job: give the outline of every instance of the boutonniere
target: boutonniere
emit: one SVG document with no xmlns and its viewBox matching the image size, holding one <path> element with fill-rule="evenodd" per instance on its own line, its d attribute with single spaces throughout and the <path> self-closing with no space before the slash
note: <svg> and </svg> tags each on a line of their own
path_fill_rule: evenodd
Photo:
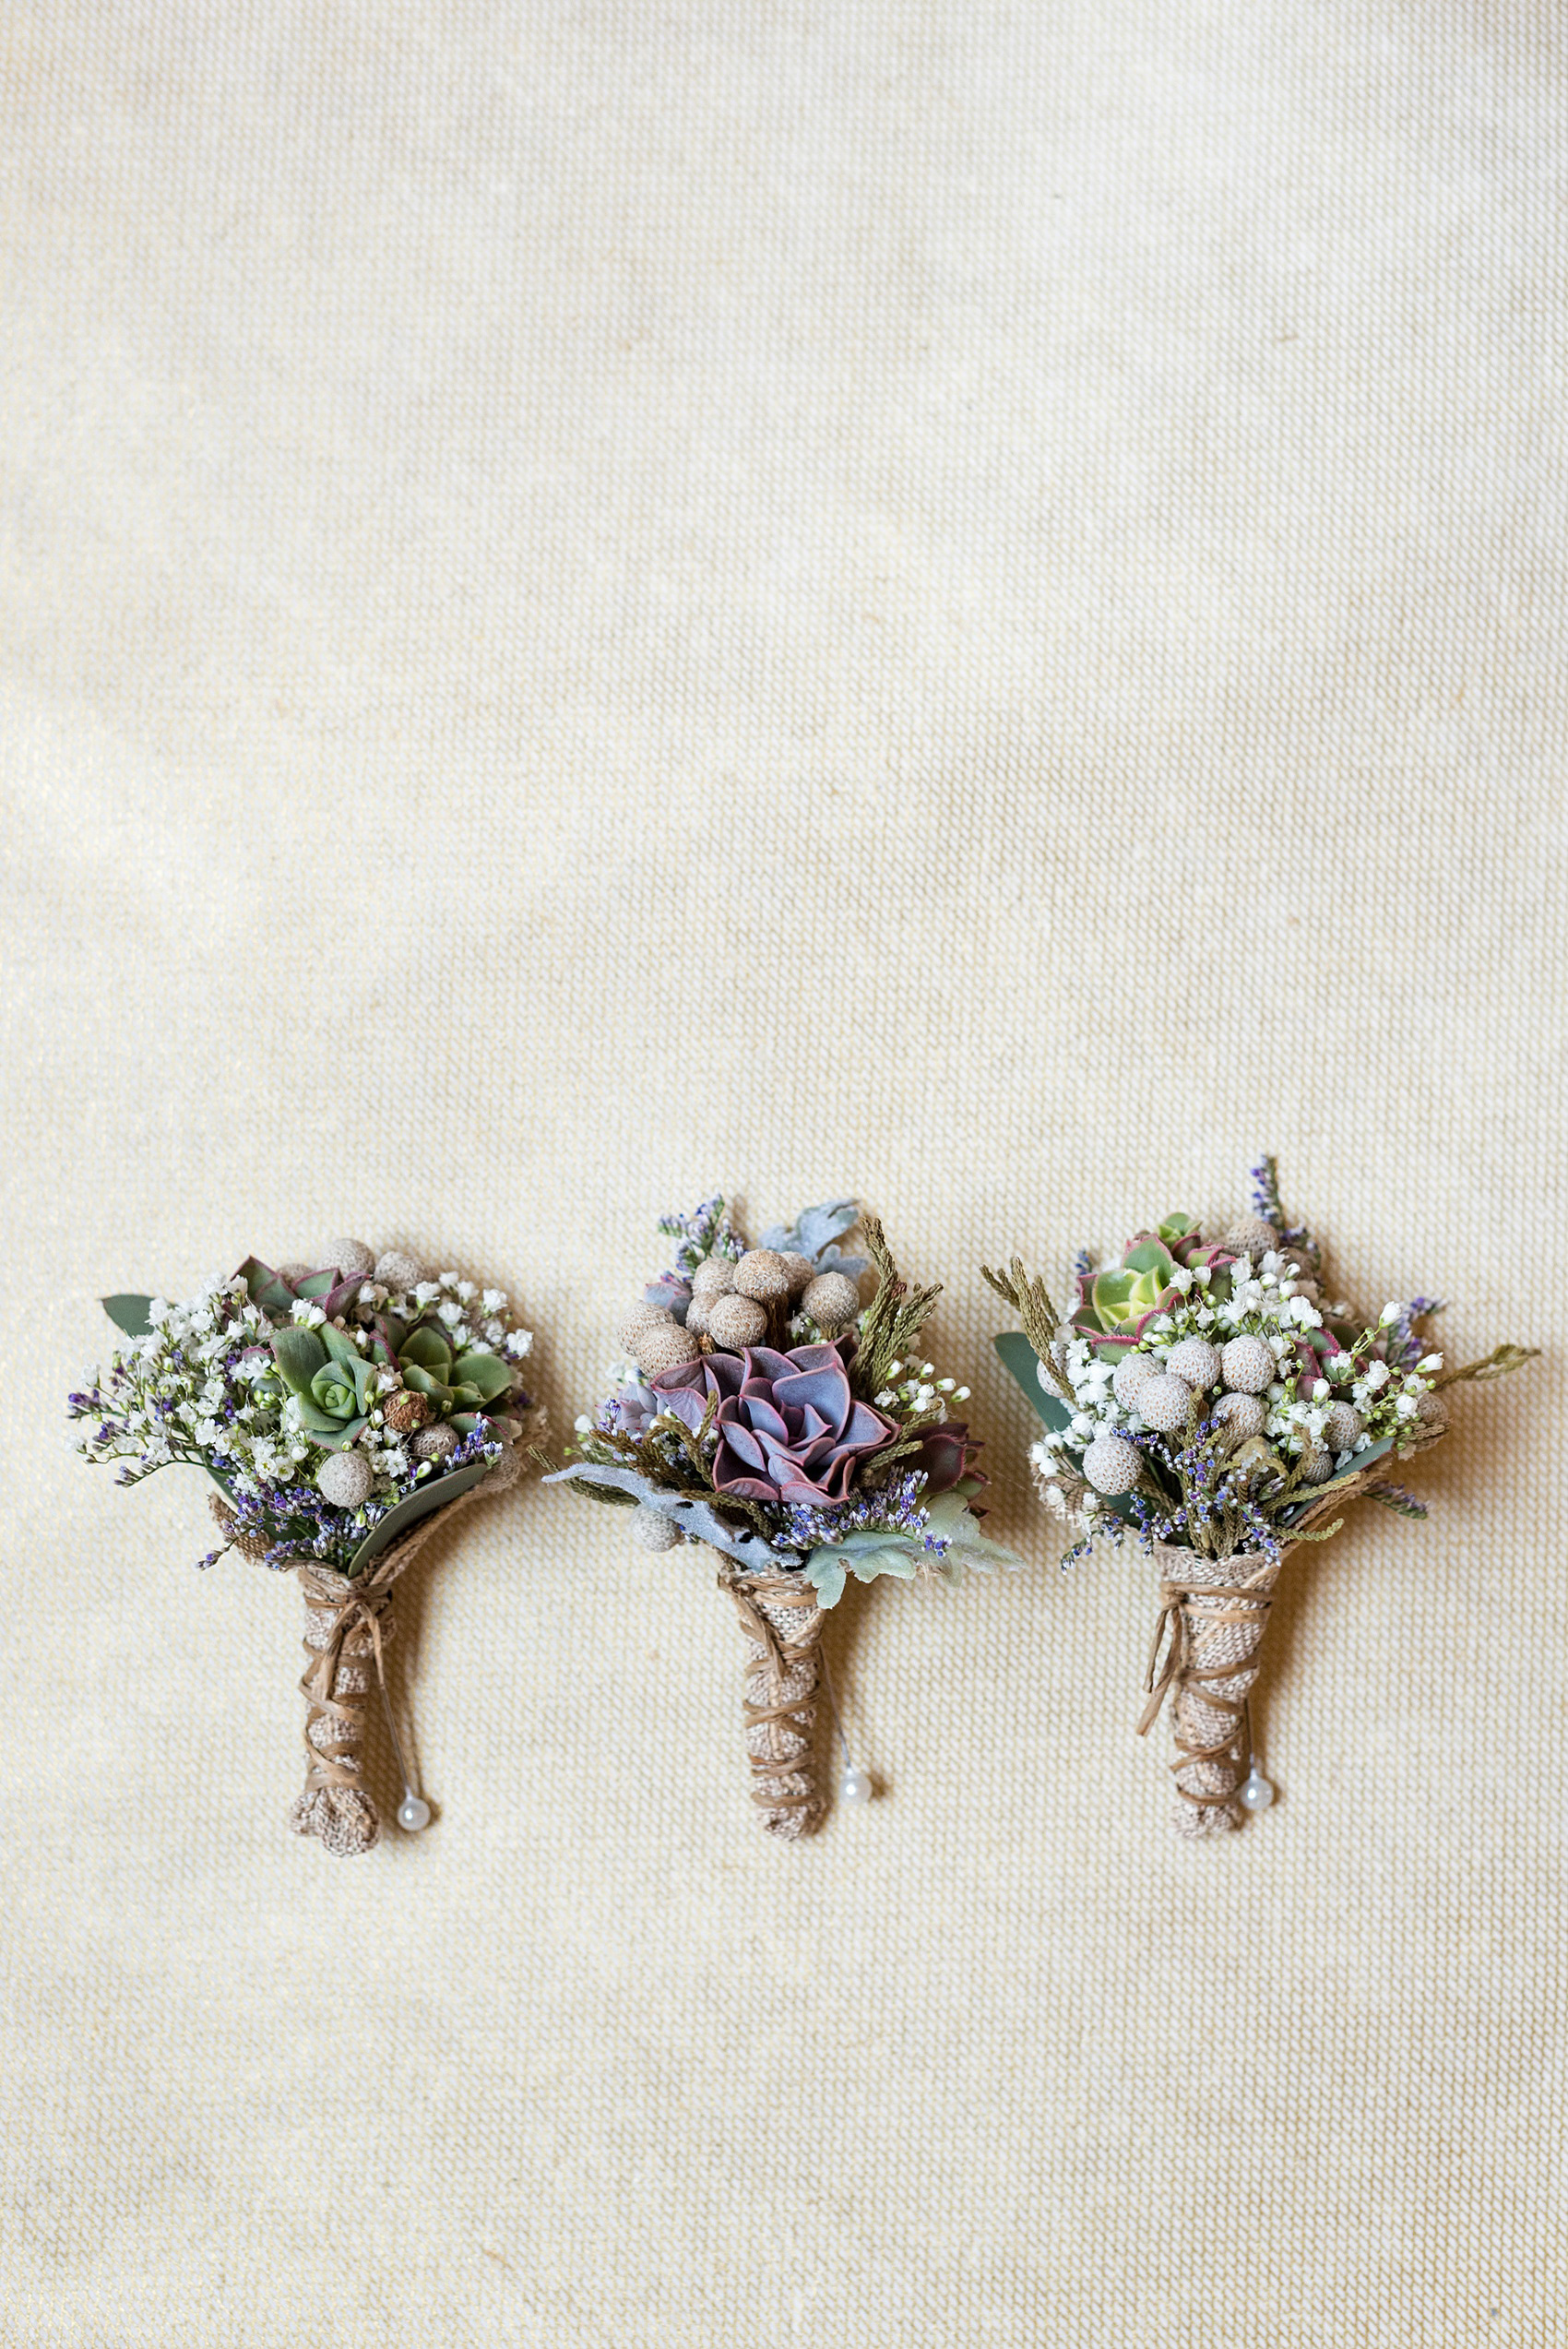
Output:
<svg viewBox="0 0 1568 2349">
<path fill-rule="evenodd" d="M 434 1276 L 400 1249 L 377 1255 L 352 1239 L 328 1242 L 314 1262 L 270 1267 L 254 1258 L 184 1301 L 122 1294 L 103 1301 L 126 1341 L 68 1408 L 89 1428 L 77 1448 L 89 1461 L 117 1461 L 124 1485 L 180 1461 L 204 1469 L 213 1484 L 210 1508 L 224 1540 L 199 1563 L 211 1567 L 229 1549 L 297 1579 L 305 1606 L 306 1779 L 290 1823 L 339 1855 L 368 1852 L 379 1837 L 378 1811 L 363 1780 L 364 1707 L 373 1676 L 379 1685 L 404 1786 L 397 1818 L 409 1832 L 427 1825 L 431 1812 L 404 1766 L 386 1691 L 382 1656 L 395 1628 L 394 1586 L 435 1532 L 477 1497 L 505 1489 L 519 1473 L 519 1440 L 539 1429 L 519 1370 L 533 1340 L 513 1318 L 505 1294 L 446 1272 Z"/>
<path fill-rule="evenodd" d="M 1075 1267 L 1075 1297 L 1064 1318 L 1019 1260 L 984 1278 L 1017 1312 L 1023 1328 L 996 1338 L 996 1348 L 1044 1425 L 1029 1453 L 1039 1492 L 1075 1535 L 1062 1563 L 1069 1567 L 1099 1547 L 1134 1545 L 1158 1567 L 1159 1610 L 1139 1733 L 1146 1734 L 1169 1699 L 1174 1740 L 1175 1831 L 1190 1838 L 1232 1829 L 1275 1798 L 1253 1749 L 1249 1700 L 1275 1589 L 1287 1555 L 1340 1532 L 1347 1503 L 1365 1497 L 1408 1520 L 1427 1512 L 1392 1471 L 1443 1437 L 1452 1387 L 1508 1374 L 1537 1351 L 1505 1343 L 1479 1360 L 1451 1367 L 1426 1332 L 1441 1301 L 1420 1295 L 1368 1315 L 1341 1295 L 1313 1232 L 1286 1219 L 1272 1161 L 1254 1170 L 1254 1210 L 1206 1232 L 1182 1212 L 1136 1233 L 1115 1262 L 1098 1267 L 1085 1254 Z"/>
<path fill-rule="evenodd" d="M 982 1532 L 975 1504 L 987 1481 L 974 1467 L 979 1449 L 958 1412 L 968 1392 L 925 1360 L 920 1336 L 939 1290 L 909 1288 L 897 1270 L 878 1222 L 847 1198 L 810 1209 L 750 1246 L 718 1198 L 659 1226 L 674 1242 L 673 1261 L 623 1318 L 612 1388 L 591 1416 L 580 1417 L 569 1463 L 553 1478 L 627 1511 L 631 1533 L 649 1549 L 715 1556 L 745 1645 L 743 1718 L 754 1803 L 765 1830 L 789 1840 L 813 1830 L 825 1811 L 814 1746 L 824 1617 L 853 1582 L 926 1577 L 956 1584 L 967 1569 L 1020 1563 Z M 845 1747 L 840 1795 L 858 1802 L 873 1790 Z M 846 1253 L 842 1246 L 859 1224 L 867 1255 Z"/>
</svg>

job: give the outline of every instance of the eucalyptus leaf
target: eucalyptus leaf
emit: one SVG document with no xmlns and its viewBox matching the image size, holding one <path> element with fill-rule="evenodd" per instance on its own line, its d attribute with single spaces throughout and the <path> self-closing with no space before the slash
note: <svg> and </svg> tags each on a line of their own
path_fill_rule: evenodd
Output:
<svg viewBox="0 0 1568 2349">
<path fill-rule="evenodd" d="M 993 1341 L 996 1351 L 1045 1425 L 1058 1433 L 1069 1426 L 1073 1414 L 1061 1398 L 1042 1388 L 1039 1378 L 1039 1360 L 1028 1338 L 1021 1331 L 998 1334 Z"/>
<path fill-rule="evenodd" d="M 365 1537 L 354 1552 L 346 1570 L 350 1578 L 355 1577 L 410 1527 L 478 1485 L 493 1463 L 486 1460 L 469 1463 L 445 1475 L 426 1482 L 391 1509 Z"/>
<path fill-rule="evenodd" d="M 109 1318 L 125 1334 L 134 1338 L 150 1334 L 151 1327 L 148 1314 L 152 1301 L 150 1296 L 118 1292 L 101 1300 Z"/>
</svg>

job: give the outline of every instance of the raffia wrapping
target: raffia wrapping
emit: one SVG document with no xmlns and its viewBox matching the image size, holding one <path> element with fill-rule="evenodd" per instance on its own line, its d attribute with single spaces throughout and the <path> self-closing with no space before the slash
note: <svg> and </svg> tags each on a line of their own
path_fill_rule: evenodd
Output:
<svg viewBox="0 0 1568 2349">
<path fill-rule="evenodd" d="M 748 1652 L 743 1679 L 744 1736 L 752 1771 L 752 1797 L 766 1832 L 792 1841 L 815 1830 L 824 1813 L 814 1745 L 823 1615 L 813 1589 L 798 1572 L 746 1573 L 725 1559 L 718 1580 L 734 1604 Z"/>
<path fill-rule="evenodd" d="M 1259 1652 L 1280 1564 L 1259 1553 L 1236 1553 L 1223 1560 L 1206 1560 L 1189 1549 L 1159 1545 L 1154 1553 L 1161 1572 L 1161 1608 L 1147 1678 L 1149 1700 L 1138 1727 L 1145 1735 L 1169 1696 L 1175 1759 L 1171 1764 L 1176 1792 L 1170 1820 L 1177 1834 L 1194 1839 L 1235 1829 L 1245 1814 L 1235 1794 L 1251 1763 L 1248 1697 L 1260 1670 Z"/>
</svg>

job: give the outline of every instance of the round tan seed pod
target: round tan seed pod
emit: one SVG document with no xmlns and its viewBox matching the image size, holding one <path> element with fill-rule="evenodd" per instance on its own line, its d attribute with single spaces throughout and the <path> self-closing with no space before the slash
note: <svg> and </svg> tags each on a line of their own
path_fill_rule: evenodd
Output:
<svg viewBox="0 0 1568 2349">
<path fill-rule="evenodd" d="M 744 1254 L 734 1268 L 734 1286 L 740 1294 L 766 1302 L 783 1302 L 790 1294 L 790 1278 L 784 1257 L 776 1251 L 759 1248 Z"/>
<path fill-rule="evenodd" d="M 392 1292 L 409 1293 L 426 1279 L 425 1270 L 421 1261 L 405 1251 L 393 1249 L 384 1252 L 376 1260 L 374 1268 L 375 1280 Z"/>
<path fill-rule="evenodd" d="M 413 1434 L 429 1425 L 434 1415 L 434 1407 L 427 1398 L 410 1389 L 402 1389 L 392 1393 L 382 1407 L 386 1425 L 398 1434 Z"/>
<path fill-rule="evenodd" d="M 672 1324 L 673 1317 L 669 1308 L 640 1301 L 625 1309 L 617 1329 L 618 1341 L 624 1349 L 635 1355 L 636 1339 L 643 1330 Z"/>
<path fill-rule="evenodd" d="M 1364 1423 L 1360 1414 L 1350 1405 L 1341 1402 L 1333 1405 L 1325 1414 L 1322 1434 L 1323 1442 L 1332 1452 L 1338 1453 L 1350 1449 L 1363 1433 Z"/>
<path fill-rule="evenodd" d="M 810 1259 L 801 1253 L 791 1251 L 783 1253 L 782 1258 L 789 1283 L 789 1294 L 792 1300 L 801 1295 L 814 1276 L 814 1269 Z"/>
<path fill-rule="evenodd" d="M 1128 1355 L 1118 1364 L 1112 1376 L 1112 1389 L 1118 1401 L 1126 1409 L 1134 1408 L 1138 1393 L 1158 1372 L 1158 1365 L 1146 1354 L 1134 1353 Z"/>
<path fill-rule="evenodd" d="M 726 1294 L 714 1298 L 707 1310 L 708 1334 L 717 1345 L 731 1351 L 761 1344 L 766 1338 L 768 1325 L 766 1308 L 754 1298 L 736 1294 Z"/>
<path fill-rule="evenodd" d="M 697 1359 L 701 1352 L 698 1335 L 666 1319 L 635 1328 L 627 1342 L 628 1351 L 642 1371 L 651 1376 Z"/>
<path fill-rule="evenodd" d="M 708 1307 L 716 1299 L 694 1295 L 687 1306 L 684 1318 L 684 1325 L 687 1330 L 699 1336 L 709 1331 Z"/>
<path fill-rule="evenodd" d="M 1158 1373 L 1139 1389 L 1135 1407 L 1147 1426 L 1169 1434 L 1185 1425 L 1192 1408 L 1193 1391 L 1182 1379 L 1164 1373 Z"/>
<path fill-rule="evenodd" d="M 448 1458 L 458 1447 L 459 1439 L 455 1430 L 444 1422 L 438 1422 L 424 1428 L 414 1436 L 410 1449 L 416 1458 L 435 1461 Z"/>
<path fill-rule="evenodd" d="M 859 1313 L 859 1293 L 855 1282 L 840 1272 L 830 1271 L 814 1278 L 804 1291 L 800 1301 L 802 1310 L 825 1330 L 837 1330 L 847 1327 Z"/>
<path fill-rule="evenodd" d="M 1421 1394 L 1417 1398 L 1416 1416 L 1419 1423 L 1429 1432 L 1442 1433 L 1446 1429 L 1448 1423 L 1446 1407 L 1441 1394 L 1429 1391 Z"/>
<path fill-rule="evenodd" d="M 368 1498 L 374 1485 L 374 1473 L 370 1461 L 362 1453 L 350 1450 L 328 1455 L 316 1473 L 316 1484 L 324 1497 L 334 1506 L 347 1509 L 356 1508 Z"/>
<path fill-rule="evenodd" d="M 1173 1347 L 1166 1361 L 1166 1369 L 1170 1375 L 1179 1378 L 1194 1392 L 1204 1392 L 1218 1383 L 1221 1366 L 1218 1350 L 1206 1341 L 1194 1337 L 1182 1341 Z"/>
<path fill-rule="evenodd" d="M 1261 1396 L 1248 1392 L 1229 1392 L 1220 1397 L 1214 1407 L 1212 1415 L 1220 1425 L 1230 1430 L 1239 1440 L 1261 1436 L 1267 1421 L 1267 1408 Z"/>
<path fill-rule="evenodd" d="M 276 1268 L 280 1278 L 291 1283 L 308 1276 L 310 1272 L 320 1268 L 291 1260 Z"/>
<path fill-rule="evenodd" d="M 345 1279 L 368 1279 L 374 1273 L 375 1255 L 362 1241 L 348 1237 L 329 1239 L 324 1246 L 319 1265 L 338 1269 Z"/>
<path fill-rule="evenodd" d="M 1333 1453 L 1325 1449 L 1316 1448 L 1305 1452 L 1301 1473 L 1305 1482 L 1316 1485 L 1324 1483 L 1332 1475 L 1335 1464 Z"/>
<path fill-rule="evenodd" d="M 1277 1374 L 1275 1357 L 1269 1346 L 1258 1337 L 1244 1334 L 1229 1341 L 1221 1352 L 1221 1369 L 1227 1387 L 1241 1393 L 1261 1394 L 1273 1381 Z"/>
<path fill-rule="evenodd" d="M 735 1288 L 735 1264 L 731 1260 L 719 1258 L 708 1258 L 699 1262 L 691 1277 L 691 1289 L 695 1298 L 708 1298 L 731 1292 Z"/>
<path fill-rule="evenodd" d="M 682 1538 L 679 1529 L 669 1515 L 643 1502 L 634 1508 L 630 1521 L 630 1530 L 635 1541 L 649 1552 L 663 1552 L 676 1545 Z"/>
<path fill-rule="evenodd" d="M 1283 1244 L 1281 1232 L 1275 1225 L 1257 1216 L 1241 1216 L 1233 1221 L 1224 1234 L 1222 1246 L 1232 1254 L 1245 1254 L 1255 1260 L 1264 1253 L 1281 1250 Z"/>
<path fill-rule="evenodd" d="M 1137 1449 L 1124 1438 L 1112 1435 L 1102 1435 L 1090 1443 L 1083 1455 L 1082 1469 L 1086 1481 L 1099 1494 L 1112 1496 L 1133 1490 L 1138 1482 L 1141 1461 Z"/>
</svg>

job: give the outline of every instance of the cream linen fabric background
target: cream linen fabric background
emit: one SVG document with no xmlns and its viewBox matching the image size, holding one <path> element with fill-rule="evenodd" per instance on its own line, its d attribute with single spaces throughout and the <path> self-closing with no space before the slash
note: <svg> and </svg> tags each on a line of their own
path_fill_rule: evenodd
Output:
<svg viewBox="0 0 1568 2349">
<path fill-rule="evenodd" d="M 11 1034 L 5 1353 L 7 1701 L 5 2343 L 61 2349 L 837 2343 L 1118 2349 L 1558 2342 L 1562 1551 L 1551 1365 L 1463 1400 L 1422 1530 L 1372 1513 L 1289 1573 L 1261 1712 L 1277 1808 L 1221 1848 L 1169 1838 L 1162 1747 L 1134 1742 L 1152 1576 L 1132 1558 L 1059 1577 L 976 1262 L 1016 1246 L 1050 1269 L 1174 1204 L 1222 1212 L 1265 1146 L 1362 1297 L 1441 1289 L 1457 1349 L 1561 1328 L 1563 86 L 1558 11 L 1432 5 L 898 4 L 55 5 L 7 12 L 3 582 Z M 296 1592 L 234 1559 L 202 1578 L 203 1494 L 184 1472 L 125 1495 L 71 1458 L 58 1398 L 106 1342 L 100 1292 L 196 1279 L 345 1228 L 500 1278 L 526 1306 L 557 1431 L 596 1395 L 618 1308 L 662 1259 L 654 1218 L 723 1185 L 761 1219 L 846 1186 L 878 1205 L 910 1271 L 949 1284 L 931 1347 L 974 1388 L 1001 1529 L 1030 1569 L 995 1586 L 852 1593 L 830 1630 L 854 1740 L 885 1793 L 795 1851 L 754 1831 L 738 1759 L 738 1639 L 705 1558 L 647 1557 L 587 1503 L 533 1487 L 475 1517 L 424 1573 L 398 1660 L 437 1827 L 340 1865 L 283 1830 L 300 1764 Z"/>
</svg>

